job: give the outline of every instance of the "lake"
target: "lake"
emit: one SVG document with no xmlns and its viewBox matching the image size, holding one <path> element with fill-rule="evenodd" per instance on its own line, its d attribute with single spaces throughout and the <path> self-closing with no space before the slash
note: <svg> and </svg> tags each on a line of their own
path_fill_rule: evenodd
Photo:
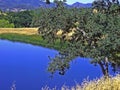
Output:
<svg viewBox="0 0 120 90">
<path fill-rule="evenodd" d="M 55 74 L 53 78 L 50 78 L 50 75 L 52 75 L 48 72 L 47 71 L 48 64 L 50 60 L 49 60 L 48 56 L 54 57 L 58 52 L 55 50 L 33 45 L 15 42 L 13 42 L 5 40 L 0 40 L 0 90 L 11 90 L 12 83 L 15 82 L 16 86 L 16 90 L 41 90 L 41 88 L 46 86 L 46 85 L 52 88 L 56 86 L 59 90 L 61 86 L 65 85 L 69 86 L 73 86 L 77 84 L 75 83 L 80 83 L 85 79 L 86 79 L 88 76 L 90 80 L 101 77 L 102 75 L 101 71 L 99 67 L 100 66 L 95 66 L 89 63 L 89 59 L 85 58 L 77 58 L 71 64 L 71 66 L 64 76 L 62 76 L 57 73 Z"/>
</svg>

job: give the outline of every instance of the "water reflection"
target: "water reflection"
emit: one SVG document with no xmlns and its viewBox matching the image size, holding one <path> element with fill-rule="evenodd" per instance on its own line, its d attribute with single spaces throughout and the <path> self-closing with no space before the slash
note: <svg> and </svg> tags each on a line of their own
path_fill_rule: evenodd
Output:
<svg viewBox="0 0 120 90">
<path fill-rule="evenodd" d="M 88 60 L 84 58 L 76 58 L 76 60 L 75 61 L 71 63 L 71 66 L 64 76 L 60 76 L 57 72 L 54 76 L 54 78 L 49 78 L 50 74 L 47 70 L 48 63 L 49 61 L 48 56 L 54 57 L 58 52 L 54 50 L 49 49 L 37 46 L 32 46 L 34 45 L 20 43 L 12 42 L 4 40 L 0 40 L 0 80 L 0 90 L 10 90 L 11 86 L 11 85 L 15 80 L 16 89 L 19 90 L 39 90 L 43 87 L 48 86 L 53 87 L 57 86 L 59 88 L 63 85 L 65 84 L 66 85 L 72 86 L 76 84 L 75 82 L 79 83 L 83 81 L 85 78 L 89 77 L 89 79 L 94 79 L 94 78 L 102 76 L 101 71 L 99 67 L 96 67 L 90 64 Z"/>
</svg>

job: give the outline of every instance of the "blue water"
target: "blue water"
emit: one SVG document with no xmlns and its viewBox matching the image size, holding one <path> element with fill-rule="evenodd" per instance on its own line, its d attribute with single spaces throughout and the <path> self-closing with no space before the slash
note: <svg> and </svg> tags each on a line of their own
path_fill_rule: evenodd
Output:
<svg viewBox="0 0 120 90">
<path fill-rule="evenodd" d="M 50 74 L 51 73 L 47 72 L 48 61 L 49 62 L 48 56 L 54 57 L 58 52 L 54 50 L 38 46 L 33 46 L 33 45 L 15 42 L 12 42 L 4 40 L 0 40 L 0 90 L 11 90 L 10 87 L 11 87 L 13 82 L 15 81 L 16 86 L 16 90 L 41 90 L 41 88 L 46 86 L 46 85 L 52 88 L 53 87 L 57 86 L 57 88 L 59 88 L 63 85 L 73 86 L 74 85 L 77 83 L 81 83 L 85 78 L 89 77 L 90 80 L 94 79 L 97 77 L 101 77 L 102 75 L 100 68 L 98 66 L 96 67 L 89 63 L 88 59 L 82 58 L 76 58 L 76 60 L 75 61 L 71 63 L 71 66 L 64 76 L 60 76 L 57 72 L 52 79 L 51 77 L 50 79 Z"/>
</svg>

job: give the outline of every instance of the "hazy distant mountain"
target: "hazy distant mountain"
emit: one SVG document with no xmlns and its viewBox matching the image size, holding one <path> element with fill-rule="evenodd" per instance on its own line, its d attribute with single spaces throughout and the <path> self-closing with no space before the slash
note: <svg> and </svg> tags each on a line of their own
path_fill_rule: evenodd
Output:
<svg viewBox="0 0 120 90">
<path fill-rule="evenodd" d="M 85 4 L 77 2 L 71 5 L 73 7 L 82 8 L 80 7 L 88 8 L 92 6 L 92 4 L 90 3 Z"/>
<path fill-rule="evenodd" d="M 46 3 L 39 0 L 0 0 L 0 9 L 5 10 L 5 11 L 8 10 L 13 10 L 26 9 L 34 9 L 39 7 L 51 7 L 55 5 L 51 3 L 49 6 L 47 5 L 46 4 Z"/>
<path fill-rule="evenodd" d="M 49 7 L 47 8 L 52 7 L 54 7 L 56 5 L 52 3 L 50 5 L 46 5 L 46 3 L 39 0 L 0 0 L 0 9 L 4 10 L 7 11 L 5 10 L 12 11 L 17 11 L 24 10 L 28 9 L 26 10 L 30 9 L 34 9 L 40 7 Z M 91 4 L 84 4 L 77 2 L 71 5 L 65 4 L 65 6 L 70 7 L 78 7 L 76 8 L 85 7 L 91 7 Z"/>
</svg>

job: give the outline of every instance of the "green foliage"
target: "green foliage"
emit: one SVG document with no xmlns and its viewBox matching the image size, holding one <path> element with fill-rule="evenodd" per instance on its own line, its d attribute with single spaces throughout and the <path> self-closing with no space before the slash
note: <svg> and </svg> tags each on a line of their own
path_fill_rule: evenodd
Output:
<svg viewBox="0 0 120 90">
<path fill-rule="evenodd" d="M 101 5 L 103 4 L 97 4 L 101 7 L 98 7 L 99 11 L 97 14 L 92 13 L 92 9 L 68 9 L 61 5 L 55 8 L 50 9 L 45 12 L 44 13 L 41 17 L 40 20 L 40 28 L 39 30 L 43 37 L 49 41 L 50 42 L 54 42 L 54 40 L 58 38 L 55 33 L 60 29 L 64 30 L 64 33 L 69 32 L 71 28 L 76 28 L 75 34 L 73 35 L 71 41 L 70 39 L 69 44 L 67 48 L 63 50 L 60 50 L 60 53 L 54 58 L 52 58 L 50 63 L 48 69 L 52 74 L 56 72 L 56 71 L 60 71 L 58 72 L 63 75 L 70 66 L 70 62 L 75 58 L 80 56 L 83 57 L 87 57 L 92 59 L 91 62 L 96 65 L 96 64 L 100 65 L 102 71 L 104 75 L 108 75 L 109 71 L 109 65 L 110 65 L 115 69 L 116 65 L 118 67 L 120 64 L 119 59 L 120 59 L 118 55 L 116 55 L 116 53 L 120 53 L 120 21 L 120 17 L 118 13 L 117 15 L 118 12 L 115 13 L 117 14 L 111 13 L 110 9 L 111 9 L 113 4 L 115 4 L 115 2 L 111 3 L 111 7 L 107 4 L 105 4 L 105 6 L 108 5 L 109 8 L 100 8 L 104 6 L 102 6 Z M 62 36 L 61 41 L 65 41 L 64 36 Z M 75 23 L 77 22 L 80 24 L 76 26 L 73 24 Z M 104 12 L 103 11 L 104 9 L 108 11 Z"/>
<path fill-rule="evenodd" d="M 110 13 L 116 13 L 120 12 L 120 8 L 119 1 L 117 0 L 111 0 L 113 1 L 107 0 L 95 0 L 92 4 L 93 8 L 98 10 L 100 12 L 105 12 L 109 14 Z"/>
<path fill-rule="evenodd" d="M 13 22 L 16 28 L 25 27 L 30 27 L 30 26 L 32 22 L 33 15 L 32 11 L 24 11 L 20 12 L 12 12 L 8 13 L 8 19 L 12 24 Z"/>
<path fill-rule="evenodd" d="M 41 17 L 44 13 L 45 12 L 43 11 L 47 9 L 39 8 L 35 10 L 33 10 L 33 19 L 32 20 L 31 27 L 39 27 L 40 25 L 40 21 Z"/>
<path fill-rule="evenodd" d="M 74 24 L 77 22 L 80 23 L 82 26 L 83 22 L 82 24 L 83 21 L 80 21 L 82 17 L 79 16 L 83 16 L 81 15 L 83 14 L 78 12 L 82 12 L 86 14 L 88 13 L 83 11 L 85 10 L 84 9 L 80 9 L 82 10 L 75 8 L 69 8 L 69 9 L 65 7 L 64 7 L 63 3 L 60 2 L 59 5 L 57 3 L 58 7 L 54 8 L 40 10 L 42 11 L 42 13 L 38 20 L 35 20 L 37 21 L 33 23 L 36 23 L 36 26 L 40 25 L 39 26 L 39 33 L 41 33 L 41 35 L 49 41 L 53 41 L 57 38 L 56 34 L 60 29 L 63 30 L 63 35 L 62 33 L 61 39 L 66 39 L 65 38 L 65 34 L 70 33 L 68 32 L 72 31 L 72 29 L 77 27 L 78 26 Z M 64 40 L 60 40 L 62 41 Z"/>
<path fill-rule="evenodd" d="M 1 10 L 0 11 L 0 28 L 13 28 L 14 26 L 15 25 L 8 20 L 8 16 L 7 13 L 6 13 Z"/>
<path fill-rule="evenodd" d="M 30 44 L 42 46 L 52 48 L 50 49 L 55 49 L 60 50 L 61 49 L 59 40 L 56 40 L 55 43 L 51 44 L 47 43 L 47 41 L 43 39 L 40 35 L 26 35 L 14 33 L 3 33 L 5 34 L 0 34 L 0 39 L 10 40 L 13 41 L 17 41 L 25 43 L 30 43 Z M 67 43 L 64 43 L 63 48 L 66 48 L 67 47 Z"/>
<path fill-rule="evenodd" d="M 4 12 L 0 11 L 0 19 L 3 19 L 9 22 L 9 23 L 13 23 L 15 28 L 26 27 L 31 27 L 31 25 L 33 17 L 33 11 L 29 11 L 15 12 Z M 6 26 L 6 28 L 7 28 L 7 27 Z"/>
<path fill-rule="evenodd" d="M 4 19 L 0 19 L 0 28 L 13 28 L 14 26 L 14 24 L 13 23 L 9 23 L 9 21 Z"/>
</svg>

